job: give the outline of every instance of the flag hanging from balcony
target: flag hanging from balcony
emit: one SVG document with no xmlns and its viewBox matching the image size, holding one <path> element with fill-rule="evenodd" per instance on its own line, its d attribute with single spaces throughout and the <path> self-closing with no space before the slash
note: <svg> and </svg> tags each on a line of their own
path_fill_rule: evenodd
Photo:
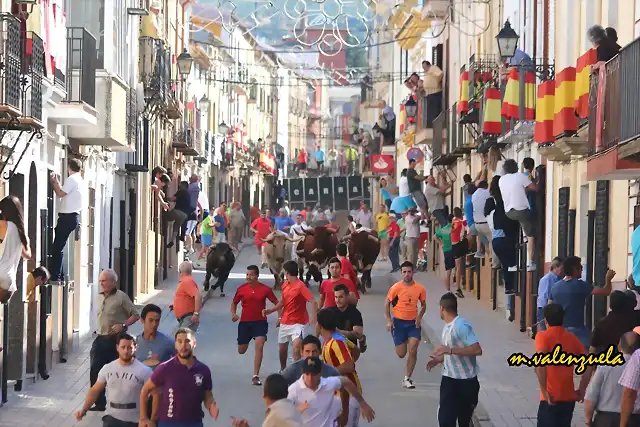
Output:
<svg viewBox="0 0 640 427">
<path fill-rule="evenodd" d="M 590 73 L 591 65 L 598 63 L 596 50 L 592 48 L 577 59 L 576 74 L 575 97 L 575 108 L 577 115 L 581 118 L 587 118 L 589 115 L 589 107 Z"/>
<path fill-rule="evenodd" d="M 544 144 L 556 141 L 553 129 L 554 123 L 554 106 L 555 84 L 554 80 L 542 82 L 538 87 L 537 92 L 536 115 L 536 121 L 534 135 L 534 141 L 539 144 Z"/>
<path fill-rule="evenodd" d="M 575 113 L 575 97 L 576 67 L 568 67 L 556 74 L 556 83 L 554 99 L 554 123 L 553 132 L 556 137 L 573 134 L 577 129 L 578 119 Z"/>
<path fill-rule="evenodd" d="M 466 114 L 469 109 L 469 90 L 470 92 L 469 83 L 469 71 L 463 71 L 460 76 L 460 80 L 459 85 L 460 95 L 458 104 L 457 109 L 458 114 Z"/>
<path fill-rule="evenodd" d="M 501 94 L 499 90 L 490 86 L 489 88 L 486 88 L 484 97 L 485 99 L 483 122 L 483 126 L 482 130 L 485 135 L 500 135 L 502 131 L 500 108 Z"/>
<path fill-rule="evenodd" d="M 531 72 L 520 71 L 515 68 L 512 68 L 507 78 L 504 97 L 501 110 L 502 116 L 508 119 L 523 120 L 528 120 L 530 121 L 535 119 L 535 74 Z M 524 116 L 520 117 L 521 88 L 524 90 Z M 523 78 L 523 83 L 519 80 Z"/>
<path fill-rule="evenodd" d="M 403 134 L 405 129 L 405 125 L 406 117 L 405 108 L 404 104 L 401 104 L 399 108 L 399 121 L 400 125 L 399 130 L 400 134 Z"/>
</svg>

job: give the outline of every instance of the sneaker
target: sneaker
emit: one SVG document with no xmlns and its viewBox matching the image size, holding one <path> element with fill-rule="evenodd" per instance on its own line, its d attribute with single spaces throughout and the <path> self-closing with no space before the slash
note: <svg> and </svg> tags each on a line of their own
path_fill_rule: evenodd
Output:
<svg viewBox="0 0 640 427">
<path fill-rule="evenodd" d="M 536 271 L 537 267 L 535 263 L 531 262 L 533 263 L 529 263 L 527 267 L 527 271 L 531 272 Z"/>
<path fill-rule="evenodd" d="M 261 265 L 261 269 L 266 269 L 268 265 L 266 264 L 268 263 L 262 263 Z"/>
<path fill-rule="evenodd" d="M 512 266 L 508 268 L 508 271 L 511 272 L 517 272 L 518 270 L 517 266 Z"/>
<path fill-rule="evenodd" d="M 220 296 L 222 298 L 224 298 L 226 295 L 223 293 L 221 293 Z"/>
<path fill-rule="evenodd" d="M 477 258 L 481 259 L 485 257 L 485 253 L 483 252 L 476 252 L 475 257 L 476 258 Z"/>
<path fill-rule="evenodd" d="M 252 385 L 257 386 L 262 386 L 262 383 L 258 375 L 252 377 Z"/>
<path fill-rule="evenodd" d="M 415 389 L 415 386 L 411 378 L 406 377 L 403 381 L 402 384 L 403 388 L 411 389 Z"/>
<path fill-rule="evenodd" d="M 455 295 L 459 298 L 464 298 L 464 295 L 461 289 L 457 289 L 455 293 Z"/>
</svg>

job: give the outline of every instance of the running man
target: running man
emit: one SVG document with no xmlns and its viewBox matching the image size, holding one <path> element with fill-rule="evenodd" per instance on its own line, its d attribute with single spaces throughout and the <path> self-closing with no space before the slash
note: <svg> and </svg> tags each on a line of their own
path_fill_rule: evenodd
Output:
<svg viewBox="0 0 640 427">
<path fill-rule="evenodd" d="M 231 313 L 233 322 L 241 321 L 238 324 L 238 333 L 237 338 L 239 354 L 245 354 L 252 339 L 255 340 L 254 369 L 252 380 L 252 384 L 258 386 L 262 385 L 259 375 L 263 356 L 263 351 L 264 345 L 267 339 L 268 325 L 267 318 L 263 315 L 263 311 L 266 307 L 266 301 L 267 299 L 276 305 L 278 300 L 270 287 L 258 281 L 259 273 L 259 268 L 255 265 L 251 265 L 247 267 L 246 278 L 246 282 L 238 288 L 231 304 Z M 238 303 L 242 305 L 242 312 L 240 318 L 237 314 Z"/>
<path fill-rule="evenodd" d="M 334 293 L 334 288 L 339 285 L 344 285 L 347 289 L 348 304 L 352 304 L 357 305 L 359 294 L 355 284 L 350 280 L 342 276 L 342 266 L 341 261 L 335 257 L 330 259 L 329 264 L 329 271 L 331 278 L 323 281 L 319 288 L 320 297 L 318 305 L 321 308 L 335 307 L 336 303 Z"/>
<path fill-rule="evenodd" d="M 367 349 L 366 340 L 363 329 L 363 321 L 361 312 L 349 301 L 350 295 L 349 289 L 343 284 L 338 284 L 333 288 L 334 294 L 335 306 L 331 309 L 334 313 L 336 317 L 336 323 L 338 332 L 354 343 L 359 342 L 360 350 L 363 354 Z"/>
<path fill-rule="evenodd" d="M 428 372 L 440 363 L 444 363 L 440 388 L 440 397 L 438 417 L 440 427 L 470 426 L 473 413 L 478 402 L 479 384 L 477 376 L 477 356 L 482 355 L 482 349 L 470 323 L 465 319 L 458 315 L 457 298 L 452 292 L 442 295 L 440 302 L 440 315 L 445 324 L 442 333 L 441 345 L 434 350 L 426 367 Z"/>
<path fill-rule="evenodd" d="M 88 391 L 84 405 L 75 415 L 77 421 L 81 421 L 104 390 L 108 390 L 108 399 L 106 413 L 102 419 L 104 427 L 138 427 L 139 413 L 137 402 L 143 395 L 146 402 L 150 393 L 141 395 L 144 383 L 152 376 L 152 370 L 134 357 L 135 349 L 135 341 L 131 335 L 124 333 L 118 336 L 117 345 L 118 359 L 105 365 L 99 372 L 97 381 Z"/>
<path fill-rule="evenodd" d="M 267 261 L 265 252 L 263 251 L 264 241 L 270 233 L 272 229 L 272 223 L 270 218 L 263 212 L 260 217 L 256 219 L 251 223 L 250 228 L 251 232 L 255 233 L 255 238 L 254 240 L 256 247 L 261 255 L 261 268 L 267 268 Z"/>
<path fill-rule="evenodd" d="M 301 358 L 301 345 L 307 323 L 315 326 L 318 309 L 317 303 L 312 293 L 298 277 L 299 272 L 297 263 L 294 261 L 288 261 L 283 264 L 283 269 L 285 273 L 285 281 L 282 286 L 282 299 L 272 308 L 263 310 L 263 316 L 282 310 L 282 317 L 278 320 L 279 330 L 278 339 L 281 370 L 285 369 L 287 360 L 289 340 L 293 342 L 293 360 L 296 361 Z M 307 309 L 307 302 L 311 302 L 311 320 Z"/>
<path fill-rule="evenodd" d="M 342 277 L 350 280 L 358 287 L 360 284 L 357 274 L 352 264 L 347 256 L 348 252 L 347 245 L 343 243 L 339 243 L 336 248 L 337 257 L 341 263 L 341 271 Z"/>
<path fill-rule="evenodd" d="M 403 358 L 408 355 L 405 368 L 405 376 L 402 384 L 404 388 L 412 389 L 416 388 L 411 378 L 416 364 L 418 348 L 421 338 L 421 321 L 426 311 L 426 292 L 425 287 L 413 280 L 414 268 L 412 262 L 406 261 L 401 266 L 402 281 L 393 285 L 388 292 L 384 310 L 387 321 L 387 330 L 391 332 L 398 357 Z M 419 301 L 421 307 L 419 313 L 417 307 Z"/>
<path fill-rule="evenodd" d="M 212 391 L 212 381 L 210 369 L 204 364 L 196 359 L 193 352 L 196 347 L 195 334 L 190 329 L 182 328 L 175 333 L 175 347 L 178 355 L 157 367 L 149 380 L 145 383 L 139 396 L 140 402 L 140 409 L 139 418 L 141 426 L 156 426 L 148 417 L 148 397 L 151 392 L 161 392 L 160 407 L 152 409 L 152 413 L 157 414 L 159 419 L 157 427 L 188 426 L 201 426 L 204 415 L 202 408 L 203 404 L 212 418 L 217 421 L 219 413 Z"/>
</svg>

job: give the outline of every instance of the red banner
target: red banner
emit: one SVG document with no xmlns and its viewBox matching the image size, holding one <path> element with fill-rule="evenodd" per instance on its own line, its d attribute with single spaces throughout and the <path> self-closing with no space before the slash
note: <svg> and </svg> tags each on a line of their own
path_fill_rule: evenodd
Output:
<svg viewBox="0 0 640 427">
<path fill-rule="evenodd" d="M 379 173 L 391 173 L 394 169 L 394 157 L 391 155 L 372 155 L 371 163 L 372 165 L 372 172 Z"/>
</svg>

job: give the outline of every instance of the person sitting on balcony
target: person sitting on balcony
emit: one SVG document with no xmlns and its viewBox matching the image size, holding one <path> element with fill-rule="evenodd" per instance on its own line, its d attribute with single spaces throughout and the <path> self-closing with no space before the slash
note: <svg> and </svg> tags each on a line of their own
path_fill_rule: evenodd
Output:
<svg viewBox="0 0 640 427">
<path fill-rule="evenodd" d="M 432 176 L 427 177 L 425 191 L 431 216 L 437 220 L 441 227 L 443 227 L 449 223 L 444 197 L 453 184 L 446 181 L 446 177 L 444 184 L 437 186 L 435 177 L 431 175 Z"/>
<path fill-rule="evenodd" d="M 390 211 L 400 212 L 405 211 L 411 208 L 416 208 L 417 206 L 410 191 L 407 176 L 407 170 L 406 168 L 401 171 L 401 175 L 398 184 L 398 196 L 393 199 L 390 207 Z"/>
<path fill-rule="evenodd" d="M 600 66 L 610 60 L 617 55 L 620 49 L 615 40 L 607 36 L 607 33 L 604 28 L 599 25 L 594 25 L 588 30 L 587 35 L 588 39 L 593 45 L 596 51 L 597 59 L 597 63 L 592 65 L 591 66 L 591 72 L 599 72 Z"/>
<path fill-rule="evenodd" d="M 516 161 L 512 159 L 505 160 L 503 168 L 505 173 L 502 177 L 499 182 L 501 192 L 504 203 L 504 208 L 507 216 L 512 219 L 519 222 L 523 232 L 528 240 L 527 244 L 529 260 L 527 268 L 528 271 L 536 271 L 536 265 L 534 260 L 535 250 L 535 225 L 532 219 L 530 206 L 527 196 L 527 191 L 538 191 L 538 186 L 526 176 L 520 172 Z"/>
<path fill-rule="evenodd" d="M 55 237 L 52 245 L 51 274 L 54 281 L 59 281 L 63 280 L 63 270 L 62 266 L 63 258 L 63 251 L 69 237 L 76 229 L 79 223 L 80 213 L 86 204 L 87 192 L 87 186 L 81 174 L 81 170 L 82 166 L 80 161 L 76 159 L 68 159 L 68 176 L 63 186 L 55 173 L 51 173 L 51 183 L 56 196 L 62 199 L 58 212 L 58 218 L 55 230 Z"/>
<path fill-rule="evenodd" d="M 25 233 L 22 210 L 22 206 L 18 198 L 14 196 L 8 196 L 0 201 L 0 250 L 2 253 L 0 256 L 0 304 L 8 303 L 12 295 L 17 289 L 16 276 L 19 262 L 23 259 L 30 260 L 32 255 L 29 240 Z"/>
<path fill-rule="evenodd" d="M 166 246 L 168 248 L 173 247 L 178 234 L 181 229 L 182 225 L 187 219 L 192 211 L 189 192 L 188 191 L 188 181 L 181 181 L 178 187 L 178 191 L 171 199 L 176 203 L 173 209 L 166 212 L 165 217 L 168 223 L 173 221 L 172 232 L 167 238 L 168 242 Z"/>
<path fill-rule="evenodd" d="M 323 150 L 322 150 L 320 146 L 317 146 L 314 154 L 315 156 L 317 166 L 317 170 L 320 174 L 324 173 L 325 154 Z"/>
</svg>

